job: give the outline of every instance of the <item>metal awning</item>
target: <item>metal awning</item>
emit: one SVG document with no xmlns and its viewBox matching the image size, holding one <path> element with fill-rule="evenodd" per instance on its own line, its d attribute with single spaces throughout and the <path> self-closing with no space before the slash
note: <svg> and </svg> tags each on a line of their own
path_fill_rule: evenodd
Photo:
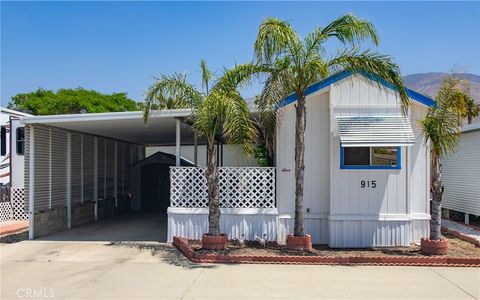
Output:
<svg viewBox="0 0 480 300">
<path fill-rule="evenodd" d="M 411 146 L 415 144 L 415 138 L 408 118 L 399 115 L 393 116 L 336 116 L 336 120 L 338 125 L 338 131 L 342 147 L 357 147 L 386 146 Z"/>
</svg>

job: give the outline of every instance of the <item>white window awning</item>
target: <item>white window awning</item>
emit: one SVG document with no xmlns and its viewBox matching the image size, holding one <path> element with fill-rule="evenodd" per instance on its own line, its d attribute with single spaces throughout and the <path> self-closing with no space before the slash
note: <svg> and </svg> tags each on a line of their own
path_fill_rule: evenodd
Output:
<svg viewBox="0 0 480 300">
<path fill-rule="evenodd" d="M 403 116 L 396 115 L 394 116 L 336 116 L 336 118 L 341 145 L 344 147 L 371 147 L 384 146 L 411 146 L 415 144 L 415 138 L 408 118 Z"/>
</svg>

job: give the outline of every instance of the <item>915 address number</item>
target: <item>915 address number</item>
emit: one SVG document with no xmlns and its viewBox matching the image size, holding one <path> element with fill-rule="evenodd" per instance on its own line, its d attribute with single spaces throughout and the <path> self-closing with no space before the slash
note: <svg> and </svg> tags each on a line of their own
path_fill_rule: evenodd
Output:
<svg viewBox="0 0 480 300">
<path fill-rule="evenodd" d="M 369 181 L 362 180 L 360 183 L 362 189 L 363 188 L 376 188 L 376 182 L 375 180 Z"/>
</svg>

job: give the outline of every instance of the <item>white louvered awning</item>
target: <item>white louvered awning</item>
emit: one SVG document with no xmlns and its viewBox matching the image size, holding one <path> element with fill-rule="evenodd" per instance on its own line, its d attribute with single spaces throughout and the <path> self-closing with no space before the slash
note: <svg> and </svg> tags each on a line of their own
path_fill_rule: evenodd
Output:
<svg viewBox="0 0 480 300">
<path fill-rule="evenodd" d="M 343 147 L 357 147 L 386 146 L 411 146 L 415 144 L 415 139 L 408 117 L 398 116 L 336 116 L 340 140 Z"/>
</svg>

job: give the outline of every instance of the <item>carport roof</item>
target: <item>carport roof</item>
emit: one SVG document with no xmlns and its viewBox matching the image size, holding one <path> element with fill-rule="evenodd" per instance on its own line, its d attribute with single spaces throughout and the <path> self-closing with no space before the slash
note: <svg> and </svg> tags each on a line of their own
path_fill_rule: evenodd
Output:
<svg viewBox="0 0 480 300">
<path fill-rule="evenodd" d="M 96 113 L 78 114 L 37 116 L 23 117 L 23 124 L 43 124 L 74 131 L 96 135 L 144 145 L 174 145 L 175 141 L 176 133 L 175 129 L 176 119 L 186 119 L 191 113 L 191 109 L 176 109 L 170 110 L 152 111 L 146 125 L 143 120 L 143 112 L 139 111 L 127 112 Z M 193 129 L 182 121 L 181 126 L 181 140 L 182 144 L 189 144 L 193 143 Z"/>
</svg>

